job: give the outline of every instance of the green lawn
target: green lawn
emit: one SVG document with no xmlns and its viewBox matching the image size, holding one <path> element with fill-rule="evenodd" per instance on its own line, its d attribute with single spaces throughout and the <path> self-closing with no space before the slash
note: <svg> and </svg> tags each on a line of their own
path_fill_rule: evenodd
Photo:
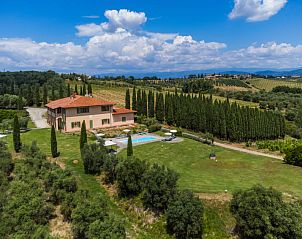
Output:
<svg viewBox="0 0 302 239">
<path fill-rule="evenodd" d="M 183 142 L 171 144 L 159 142 L 142 145 L 134 147 L 134 155 L 139 158 L 144 159 L 152 163 L 159 163 L 177 171 L 180 175 L 179 185 L 183 188 L 188 188 L 196 192 L 201 192 L 212 193 L 223 192 L 226 190 L 233 192 L 238 189 L 245 189 L 259 183 L 268 186 L 272 186 L 280 191 L 300 196 L 302 196 L 302 168 L 292 166 L 284 164 L 280 160 L 264 157 L 251 155 L 218 147 L 209 146 L 186 138 Z M 207 158 L 211 152 L 215 152 L 217 155 L 218 163 Z M 125 150 L 120 153 L 125 156 Z"/>
</svg>

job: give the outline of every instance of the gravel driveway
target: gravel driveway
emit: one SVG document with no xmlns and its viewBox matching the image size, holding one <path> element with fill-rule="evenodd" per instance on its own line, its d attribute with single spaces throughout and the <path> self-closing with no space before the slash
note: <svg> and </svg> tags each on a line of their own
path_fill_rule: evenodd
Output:
<svg viewBox="0 0 302 239">
<path fill-rule="evenodd" d="M 47 121 L 43 116 L 47 111 L 47 109 L 43 108 L 35 108 L 29 107 L 26 109 L 29 114 L 32 121 L 33 121 L 37 128 L 49 128 L 49 124 L 48 126 Z"/>
</svg>

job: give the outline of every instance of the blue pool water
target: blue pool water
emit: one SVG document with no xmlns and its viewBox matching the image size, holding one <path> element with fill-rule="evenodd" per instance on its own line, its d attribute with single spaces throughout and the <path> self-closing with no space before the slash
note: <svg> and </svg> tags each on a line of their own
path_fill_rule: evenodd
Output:
<svg viewBox="0 0 302 239">
<path fill-rule="evenodd" d="M 134 139 L 133 138 L 132 143 L 141 143 L 149 141 L 152 141 L 157 139 L 156 137 L 148 136 L 149 137 L 145 137 Z M 121 141 L 122 143 L 127 144 L 127 141 L 129 140 L 125 140 Z"/>
</svg>

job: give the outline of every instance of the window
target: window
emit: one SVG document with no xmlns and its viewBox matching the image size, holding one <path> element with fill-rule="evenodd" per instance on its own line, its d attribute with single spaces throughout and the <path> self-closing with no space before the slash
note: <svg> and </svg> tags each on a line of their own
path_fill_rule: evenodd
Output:
<svg viewBox="0 0 302 239">
<path fill-rule="evenodd" d="M 61 114 L 61 108 L 58 108 L 57 110 L 57 114 Z"/>
<path fill-rule="evenodd" d="M 81 126 L 80 122 L 71 122 L 71 126 L 72 130 L 74 128 L 80 128 L 80 124 Z"/>
<path fill-rule="evenodd" d="M 102 125 L 110 124 L 110 120 L 108 119 L 102 119 Z"/>
<path fill-rule="evenodd" d="M 80 107 L 82 108 L 77 108 L 77 114 L 88 113 L 89 113 L 89 107 Z"/>
<path fill-rule="evenodd" d="M 127 118 L 126 120 L 126 117 L 122 117 L 122 122 L 126 122 Z"/>
<path fill-rule="evenodd" d="M 93 120 L 90 120 L 90 129 L 93 129 Z"/>
<path fill-rule="evenodd" d="M 110 106 L 108 105 L 104 106 L 101 106 L 101 110 L 104 111 L 109 111 L 110 110 Z"/>
</svg>

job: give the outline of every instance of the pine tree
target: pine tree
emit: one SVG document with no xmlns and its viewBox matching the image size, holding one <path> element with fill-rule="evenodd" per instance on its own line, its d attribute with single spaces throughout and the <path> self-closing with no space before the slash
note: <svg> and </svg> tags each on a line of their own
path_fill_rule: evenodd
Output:
<svg viewBox="0 0 302 239">
<path fill-rule="evenodd" d="M 127 149 L 127 156 L 129 157 L 133 156 L 133 152 L 132 139 L 130 134 L 128 134 L 128 138 Z"/>
<path fill-rule="evenodd" d="M 55 129 L 53 125 L 52 124 L 51 131 L 51 153 L 53 158 L 55 158 L 59 156 L 60 154 L 57 150 L 57 142 Z"/>
<path fill-rule="evenodd" d="M 45 83 L 43 86 L 43 105 L 45 106 L 48 102 L 48 91 L 47 86 Z"/>
<path fill-rule="evenodd" d="M 137 110 L 137 98 L 136 89 L 134 86 L 133 90 L 132 99 L 132 110 Z"/>
<path fill-rule="evenodd" d="M 130 93 L 129 89 L 126 90 L 125 101 L 125 107 L 126 109 L 130 109 Z"/>
<path fill-rule="evenodd" d="M 80 142 L 80 149 L 82 150 L 84 146 L 87 142 L 87 137 L 86 126 L 85 119 L 82 123 L 81 129 Z"/>
<path fill-rule="evenodd" d="M 13 129 L 13 140 L 15 152 L 20 152 L 22 144 L 21 142 L 20 133 L 20 129 L 19 120 L 17 115 L 14 116 Z"/>
</svg>

